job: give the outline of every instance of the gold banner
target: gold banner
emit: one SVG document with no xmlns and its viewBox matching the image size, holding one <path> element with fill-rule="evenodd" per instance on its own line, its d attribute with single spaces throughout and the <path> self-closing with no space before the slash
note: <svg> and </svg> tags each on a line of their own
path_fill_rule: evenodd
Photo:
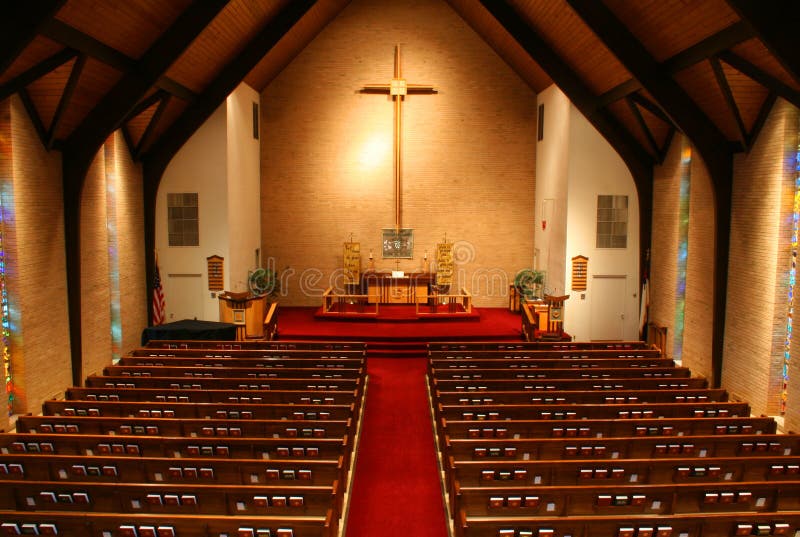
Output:
<svg viewBox="0 0 800 537">
<path fill-rule="evenodd" d="M 346 284 L 356 284 L 360 283 L 360 269 L 361 265 L 360 250 L 360 243 L 356 242 L 345 242 L 343 256 L 344 280 Z"/>
<path fill-rule="evenodd" d="M 453 251 L 453 243 L 442 243 L 437 244 L 436 259 L 437 263 L 436 270 L 436 285 L 452 285 L 453 281 L 454 268 Z"/>
</svg>

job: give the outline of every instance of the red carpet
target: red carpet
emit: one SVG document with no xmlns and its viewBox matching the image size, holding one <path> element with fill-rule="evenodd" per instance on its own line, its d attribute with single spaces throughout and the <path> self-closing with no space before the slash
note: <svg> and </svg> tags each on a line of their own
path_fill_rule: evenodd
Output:
<svg viewBox="0 0 800 537">
<path fill-rule="evenodd" d="M 368 363 L 369 383 L 360 443 L 346 529 L 345 537 L 448 537 L 425 381 L 425 358 L 369 358 Z"/>
</svg>

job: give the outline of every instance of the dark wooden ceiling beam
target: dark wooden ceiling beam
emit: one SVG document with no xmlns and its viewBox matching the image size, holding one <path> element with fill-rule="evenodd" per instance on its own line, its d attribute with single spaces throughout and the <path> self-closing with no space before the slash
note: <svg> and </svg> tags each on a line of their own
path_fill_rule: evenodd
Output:
<svg viewBox="0 0 800 537">
<path fill-rule="evenodd" d="M 60 98 L 57 108 L 54 114 L 49 127 L 45 144 L 48 150 L 52 149 L 54 145 L 56 135 L 65 111 L 69 105 L 77 85 L 86 62 L 86 55 L 81 54 L 73 65 L 69 78 Z"/>
<path fill-rule="evenodd" d="M 159 183 L 168 163 L 194 132 L 205 122 L 255 66 L 306 13 L 315 4 L 315 0 L 295 0 L 287 4 L 280 13 L 269 22 L 219 74 L 206 89 L 170 126 L 148 150 L 142 157 L 144 177 L 145 239 L 146 271 L 148 275 L 153 274 L 155 265 L 154 253 L 155 245 L 155 204 Z M 152 295 L 152 279 L 148 277 L 148 297 Z"/>
<path fill-rule="evenodd" d="M 741 143 L 745 150 L 749 149 L 748 142 L 748 136 L 747 129 L 745 125 L 731 88 L 720 62 L 718 58 L 711 58 L 710 61 L 715 78 L 720 89 L 729 112 L 733 116 L 737 126 Z"/>
<path fill-rule="evenodd" d="M 136 67 L 137 61 L 95 39 L 88 35 L 83 33 L 61 21 L 56 19 L 46 22 L 41 33 L 50 39 L 87 55 L 93 59 L 105 64 L 121 72 L 132 72 Z M 155 85 L 184 100 L 190 101 L 196 98 L 196 93 L 177 82 L 163 75 L 156 81 Z"/>
<path fill-rule="evenodd" d="M 81 194 L 86 175 L 97 152 L 108 137 L 119 127 L 130 112 L 156 82 L 190 45 L 226 4 L 228 0 L 204 0 L 189 6 L 143 55 L 101 99 L 66 140 L 62 149 L 63 186 L 66 256 L 68 306 L 73 382 L 77 385 L 81 385 L 83 378 L 81 354 L 82 346 L 81 317 L 81 252 L 80 219 Z"/>
<path fill-rule="evenodd" d="M 544 70 L 571 101 L 619 154 L 630 171 L 637 189 L 640 217 L 640 266 L 644 268 L 651 241 L 653 158 L 625 128 L 610 113 L 607 109 L 596 107 L 597 98 L 567 65 L 506 1 L 495 0 L 481 0 L 482 4 L 487 10 L 519 44 L 536 63 Z"/>
<path fill-rule="evenodd" d="M 78 53 L 71 49 L 64 49 L 59 52 L 43 60 L 34 66 L 0 86 L 0 101 L 25 88 L 30 84 L 35 81 L 76 57 Z"/>
<path fill-rule="evenodd" d="M 205 0 L 193 4 L 182 13 L 169 29 L 164 32 L 143 55 L 139 61 L 106 93 L 68 137 L 64 145 L 66 151 L 82 157 L 87 167 L 96 152 L 110 134 L 120 127 L 123 121 L 156 82 L 185 51 L 197 37 L 225 6 L 229 0 Z"/>
<path fill-rule="evenodd" d="M 798 84 L 800 81 L 800 48 L 798 44 L 797 32 L 800 27 L 800 3 L 795 0 L 775 0 L 765 1 L 743 0 L 726 0 L 729 5 L 753 30 L 762 42 Z"/>
<path fill-rule="evenodd" d="M 6 2 L 3 7 L 3 12 L 0 18 L 0 74 L 4 73 L 13 63 L 22 52 L 36 37 L 45 23 L 51 20 L 67 0 L 37 0 L 35 1 L 22 1 Z"/>
<path fill-rule="evenodd" d="M 719 59 L 728 64 L 735 69 L 764 86 L 800 109 L 800 93 L 783 82 L 768 74 L 750 62 L 730 51 L 725 51 L 718 55 Z"/>
<path fill-rule="evenodd" d="M 752 38 L 756 35 L 749 26 L 744 23 L 740 22 L 732 25 L 690 47 L 661 63 L 661 69 L 673 75 L 747 40 Z M 602 107 L 607 106 L 641 89 L 641 84 L 635 78 L 621 84 L 602 94 L 598 100 L 598 106 Z"/>
<path fill-rule="evenodd" d="M 645 48 L 602 2 L 587 2 L 579 0 L 566 0 L 569 4 L 593 32 L 653 98 L 684 134 L 689 138 L 701 157 L 709 173 L 714 190 L 715 214 L 715 245 L 714 298 L 711 354 L 714 385 L 720 386 L 721 378 L 728 277 L 727 273 L 730 248 L 731 200 L 733 175 L 733 154 L 726 138 L 701 109 L 649 53 Z"/>
<path fill-rule="evenodd" d="M 660 149 L 651 130 L 644 119 L 640 109 L 631 97 L 626 98 L 626 103 L 631 111 L 640 129 L 646 137 L 653 153 L 660 156 Z"/>
<path fill-rule="evenodd" d="M 17 93 L 21 100 L 26 111 L 43 146 L 44 146 L 47 137 L 47 133 L 40 115 L 28 92 L 25 88 L 21 88 Z"/>
<path fill-rule="evenodd" d="M 169 103 L 171 98 L 171 95 L 164 93 L 153 115 L 147 125 L 141 137 L 132 154 L 135 159 L 139 159 L 143 150 L 151 140 L 156 127 Z"/>
</svg>

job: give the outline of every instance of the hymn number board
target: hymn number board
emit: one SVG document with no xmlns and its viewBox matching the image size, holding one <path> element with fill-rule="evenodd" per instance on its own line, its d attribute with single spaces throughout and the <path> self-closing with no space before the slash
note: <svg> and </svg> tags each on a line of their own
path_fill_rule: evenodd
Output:
<svg viewBox="0 0 800 537">
<path fill-rule="evenodd" d="M 361 263 L 360 250 L 360 243 L 356 242 L 345 242 L 344 245 L 343 260 L 344 278 L 346 284 L 356 284 L 360 282 L 360 267 Z"/>
</svg>

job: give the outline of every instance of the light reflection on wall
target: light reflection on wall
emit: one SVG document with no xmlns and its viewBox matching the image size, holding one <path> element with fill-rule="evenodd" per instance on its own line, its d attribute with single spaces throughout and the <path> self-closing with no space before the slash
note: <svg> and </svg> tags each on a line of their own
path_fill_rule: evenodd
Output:
<svg viewBox="0 0 800 537">
<path fill-rule="evenodd" d="M 679 362 L 682 358 L 682 350 L 685 316 L 686 271 L 688 256 L 688 238 L 691 179 L 692 148 L 689 144 L 688 140 L 684 139 L 681 157 L 680 192 L 679 203 L 678 254 L 677 264 L 676 297 L 673 350 L 673 359 Z"/>
<path fill-rule="evenodd" d="M 792 255 L 788 286 L 788 302 L 786 336 L 784 344 L 784 350 L 782 370 L 783 383 L 781 397 L 781 414 L 785 413 L 786 409 L 789 377 L 789 364 L 791 356 L 791 346 L 793 334 L 793 320 L 794 298 L 796 279 L 798 244 L 800 233 L 800 140 L 794 149 L 794 172 L 795 178 L 792 221 L 791 250 Z"/>
<path fill-rule="evenodd" d="M 360 170 L 365 172 L 372 171 L 385 165 L 392 160 L 392 149 L 390 141 L 383 135 L 373 135 L 364 142 L 361 146 L 358 155 L 358 163 Z"/>
<path fill-rule="evenodd" d="M 116 143 L 112 136 L 104 145 L 105 159 L 105 171 L 107 212 L 106 217 L 109 273 L 112 359 L 117 359 L 121 356 L 122 336 L 120 301 L 119 258 L 116 206 L 119 173 L 117 169 L 117 156 L 115 152 Z"/>
</svg>

